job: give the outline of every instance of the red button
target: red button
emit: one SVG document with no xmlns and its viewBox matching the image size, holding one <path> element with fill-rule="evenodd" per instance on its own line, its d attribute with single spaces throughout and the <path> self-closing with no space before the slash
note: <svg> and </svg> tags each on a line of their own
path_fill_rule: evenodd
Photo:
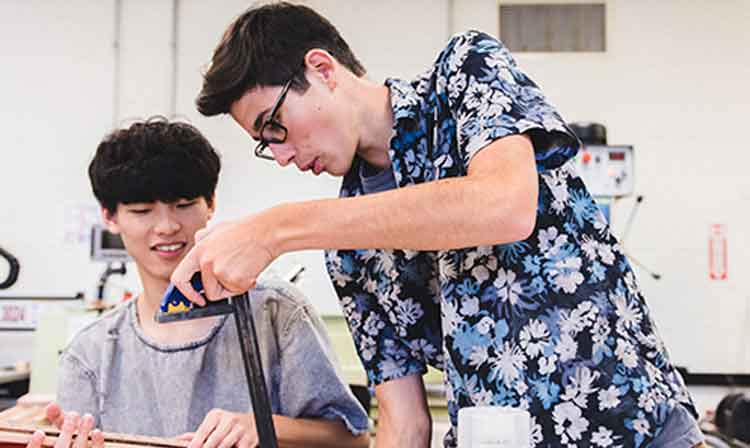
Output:
<svg viewBox="0 0 750 448">
<path fill-rule="evenodd" d="M 584 151 L 582 155 L 582 161 L 584 164 L 588 164 L 591 161 L 592 157 L 591 153 L 587 151 Z"/>
</svg>

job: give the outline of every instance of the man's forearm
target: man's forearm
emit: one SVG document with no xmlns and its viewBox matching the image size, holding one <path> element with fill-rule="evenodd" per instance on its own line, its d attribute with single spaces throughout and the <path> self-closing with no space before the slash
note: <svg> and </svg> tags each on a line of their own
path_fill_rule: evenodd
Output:
<svg viewBox="0 0 750 448">
<path fill-rule="evenodd" d="M 428 408 L 426 395 L 421 375 L 416 374 L 384 382 L 376 386 L 375 393 L 378 405 L 378 419 L 376 433 L 376 448 L 398 448 L 402 447 L 419 448 L 429 448 L 431 437 L 431 419 Z"/>
<path fill-rule="evenodd" d="M 369 441 L 369 434 L 365 433 L 358 436 L 351 434 L 342 422 L 333 420 L 292 418 L 279 415 L 272 415 L 279 445 L 283 448 L 367 448 Z"/>
<path fill-rule="evenodd" d="M 389 417 L 388 415 L 379 413 L 376 438 L 376 448 L 393 448 L 402 447 L 425 448 L 429 447 L 431 442 L 431 420 L 429 416 L 425 419 L 416 419 L 404 418 L 398 419 Z"/>
<path fill-rule="evenodd" d="M 493 244 L 501 244 L 525 239 L 533 228 L 538 194 L 537 177 L 533 160 L 533 149 L 521 139 L 506 143 L 494 152 L 507 151 L 495 159 L 508 159 L 499 161 L 492 160 L 493 155 L 486 156 L 488 165 L 498 169 L 476 170 L 468 176 L 431 182 L 391 191 L 352 198 L 319 200 L 285 204 L 273 208 L 265 212 L 280 253 L 309 249 L 346 249 L 391 248 L 422 250 L 439 250 Z"/>
</svg>

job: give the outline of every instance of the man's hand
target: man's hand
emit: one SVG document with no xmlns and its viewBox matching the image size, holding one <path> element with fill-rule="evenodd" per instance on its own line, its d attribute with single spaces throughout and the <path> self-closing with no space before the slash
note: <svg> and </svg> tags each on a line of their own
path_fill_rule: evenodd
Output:
<svg viewBox="0 0 750 448">
<path fill-rule="evenodd" d="M 61 412 L 58 406 L 56 405 L 55 421 L 51 420 L 62 430 L 54 444 L 54 448 L 87 448 L 90 446 L 93 448 L 104 448 L 104 436 L 99 429 L 94 430 L 94 418 L 88 413 L 81 418 L 77 413 L 72 412 L 66 413 Z M 46 434 L 42 430 L 35 431 L 26 447 L 29 448 L 41 448 Z M 89 435 L 91 435 L 91 446 L 88 442 Z M 47 406 L 47 416 L 51 415 Z M 75 433 L 76 435 L 75 441 L 72 440 Z"/>
<path fill-rule="evenodd" d="M 191 301 L 201 306 L 205 305 L 205 300 L 190 286 L 190 280 L 195 271 L 200 271 L 206 297 L 210 300 L 218 300 L 245 292 L 254 286 L 259 275 L 278 255 L 272 240 L 273 228 L 266 214 L 260 213 L 239 220 L 221 223 L 210 230 L 197 231 L 195 245 L 180 263 L 171 276 L 171 282 Z"/>
<path fill-rule="evenodd" d="M 218 409 L 214 409 L 208 413 L 195 433 L 184 433 L 176 438 L 189 441 L 188 448 L 227 448 L 231 447 L 244 448 L 252 448 L 258 446 L 258 439 L 255 426 L 254 415 L 246 413 L 234 413 Z"/>
</svg>

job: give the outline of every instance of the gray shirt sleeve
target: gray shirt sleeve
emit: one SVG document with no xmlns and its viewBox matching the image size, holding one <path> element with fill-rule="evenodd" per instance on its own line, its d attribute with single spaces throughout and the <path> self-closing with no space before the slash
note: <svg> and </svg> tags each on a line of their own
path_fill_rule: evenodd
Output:
<svg viewBox="0 0 750 448">
<path fill-rule="evenodd" d="M 323 323 L 319 316 L 305 304 L 298 307 L 283 327 L 280 338 L 281 358 L 280 400 L 283 414 L 294 417 L 322 418 L 342 421 L 351 433 L 358 435 L 368 430 L 368 416 L 349 388 L 342 380 L 335 361 L 335 357 Z"/>
<path fill-rule="evenodd" d="M 57 401 L 62 410 L 67 412 L 74 411 L 82 415 L 89 413 L 93 415 L 95 419 L 95 424 L 98 428 L 101 423 L 101 416 L 97 405 L 96 376 L 92 369 L 86 367 L 83 361 L 68 351 L 61 356 L 58 369 Z"/>
</svg>

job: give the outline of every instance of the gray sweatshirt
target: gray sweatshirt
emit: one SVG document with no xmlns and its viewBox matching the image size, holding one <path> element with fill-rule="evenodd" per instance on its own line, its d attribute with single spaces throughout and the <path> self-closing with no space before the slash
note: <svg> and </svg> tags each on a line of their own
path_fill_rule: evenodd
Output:
<svg viewBox="0 0 750 448">
<path fill-rule="evenodd" d="M 135 300 L 116 308 L 79 332 L 64 351 L 60 360 L 57 401 L 64 410 L 93 414 L 99 427 L 104 431 L 167 437 L 196 430 L 210 409 L 218 408 L 233 412 L 252 412 L 234 318 L 223 315 L 203 339 L 177 346 L 162 346 L 148 339 L 139 325 Z M 288 282 L 266 281 L 253 290 L 250 296 L 267 387 L 273 412 L 290 417 L 338 419 L 355 435 L 368 430 L 368 417 L 341 377 L 322 321 L 301 293 Z"/>
</svg>

